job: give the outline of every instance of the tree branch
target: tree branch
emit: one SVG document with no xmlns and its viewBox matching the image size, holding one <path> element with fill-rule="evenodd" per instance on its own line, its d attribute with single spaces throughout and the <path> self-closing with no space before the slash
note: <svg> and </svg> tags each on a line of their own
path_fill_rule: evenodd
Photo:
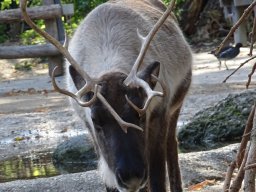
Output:
<svg viewBox="0 0 256 192">
<path fill-rule="evenodd" d="M 256 162 L 256 114 L 254 113 L 253 127 L 251 133 L 251 139 L 250 146 L 248 154 L 247 163 L 246 161 L 246 166 L 249 165 L 250 165 Z M 245 171 L 244 182 L 244 191 L 249 192 L 255 192 L 255 180 L 256 170 L 254 169 L 248 169 Z"/>
<path fill-rule="evenodd" d="M 250 46 L 250 51 L 248 55 L 251 56 L 252 56 L 253 49 L 253 45 L 255 41 L 256 29 L 256 17 L 254 17 L 254 20 L 252 32 L 250 34 L 250 41 L 251 39 Z"/>
<path fill-rule="evenodd" d="M 223 188 L 223 192 L 228 192 L 229 190 L 230 185 L 232 176 L 234 171 L 236 167 L 236 161 L 232 161 L 227 170 L 227 174 L 226 174 L 224 183 Z"/>
<path fill-rule="evenodd" d="M 249 115 L 246 125 L 246 128 L 245 126 L 243 137 L 239 148 L 236 159 L 237 167 L 240 168 L 242 161 L 244 157 L 245 149 L 246 151 L 247 142 L 248 142 L 250 138 L 250 134 L 253 126 L 253 120 L 255 113 L 256 106 L 254 104 Z"/>
<path fill-rule="evenodd" d="M 246 88 L 248 89 L 249 85 L 250 85 L 252 76 L 254 73 L 256 69 L 256 63 L 253 64 L 255 65 L 253 65 L 251 73 L 248 75 L 248 80 L 246 84 Z"/>
<path fill-rule="evenodd" d="M 237 175 L 232 184 L 229 190 L 229 192 L 239 192 L 239 191 L 241 187 L 244 176 L 245 170 L 244 172 L 244 167 L 247 160 L 248 152 L 248 150 L 246 150 L 244 157 L 244 158 L 241 165 Z"/>
<path fill-rule="evenodd" d="M 242 63 L 241 63 L 239 67 L 235 70 L 228 76 L 227 76 L 223 82 L 223 83 L 227 83 L 225 82 L 235 73 L 242 67 L 247 63 L 252 60 L 256 58 L 256 56 L 255 56 L 253 57 L 252 57 L 248 59 Z"/>
</svg>

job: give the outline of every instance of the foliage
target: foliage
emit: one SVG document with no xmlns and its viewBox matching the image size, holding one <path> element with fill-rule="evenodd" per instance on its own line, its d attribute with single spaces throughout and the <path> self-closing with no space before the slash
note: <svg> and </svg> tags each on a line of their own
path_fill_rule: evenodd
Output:
<svg viewBox="0 0 256 192">
<path fill-rule="evenodd" d="M 26 60 L 15 64 L 14 68 L 16 69 L 14 70 L 23 71 L 28 71 L 32 70 L 33 64 L 28 60 Z M 19 141 L 23 140 L 22 137 L 17 137 L 19 138 L 15 138 L 15 141 Z"/>
<path fill-rule="evenodd" d="M 64 21 L 64 26 L 66 31 L 68 35 L 72 35 L 74 31 L 77 27 L 81 20 L 93 9 L 100 4 L 105 2 L 108 0 L 85 0 L 61 0 L 62 4 L 64 4 L 73 3 L 75 11 L 74 16 L 73 16 L 69 19 L 65 18 Z M 25 30 L 20 36 L 22 45 L 23 44 L 37 44 L 45 42 L 43 38 L 38 35 L 34 30 Z M 18 7 L 19 1 L 20 0 L 0 0 L 0 8 L 1 10 L 5 9 L 14 8 Z M 4 24 L 0 24 L 0 44 L 8 39 L 9 39 L 7 33 L 8 29 L 8 25 Z M 37 6 L 41 4 L 41 0 L 35 0 L 31 1 L 28 1 L 28 6 Z M 37 21 L 37 25 L 41 28 L 45 28 L 43 22 L 44 21 Z"/>
<path fill-rule="evenodd" d="M 182 10 L 181 6 L 185 3 L 185 0 L 176 0 L 176 6 L 174 11 L 176 16 L 178 16 L 179 17 Z M 164 0 L 162 1 L 166 4 L 164 5 L 168 5 L 170 1 L 171 0 Z"/>
<path fill-rule="evenodd" d="M 36 32 L 34 30 L 30 29 L 28 30 L 27 30 L 22 33 L 21 32 L 20 38 L 21 36 L 21 43 L 25 45 L 41 44 L 45 42 L 45 39 Z M 43 20 L 37 20 L 36 22 L 37 26 L 38 26 L 42 29 L 45 29 L 45 26 Z"/>
<path fill-rule="evenodd" d="M 0 35 L 1 33 L 0 38 L 0 43 L 1 43 L 5 42 L 8 38 L 8 36 L 5 32 L 7 28 L 7 26 L 3 24 L 0 24 Z"/>
<path fill-rule="evenodd" d="M 1 10 L 10 8 L 11 5 L 15 2 L 17 4 L 18 4 L 18 0 L 0 0 L 1 4 Z"/>
<path fill-rule="evenodd" d="M 73 5 L 74 3 L 75 11 L 74 20 L 77 21 L 81 20 L 83 18 L 93 9 L 97 6 L 107 1 L 108 0 L 85 0 L 87 1 L 83 0 L 74 0 Z M 69 3 L 70 2 L 67 2 L 71 0 L 62 0 L 64 4 L 65 3 Z"/>
</svg>

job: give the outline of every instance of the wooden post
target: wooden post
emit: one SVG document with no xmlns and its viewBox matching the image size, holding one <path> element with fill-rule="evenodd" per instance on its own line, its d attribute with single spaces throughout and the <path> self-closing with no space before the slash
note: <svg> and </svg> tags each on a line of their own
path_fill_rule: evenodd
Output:
<svg viewBox="0 0 256 192">
<path fill-rule="evenodd" d="M 59 56 L 55 56 L 49 57 L 49 66 L 48 64 L 49 71 L 49 75 L 52 76 L 52 72 L 56 65 L 58 68 L 55 73 L 55 76 L 59 76 L 63 75 L 63 59 L 62 55 L 57 55 Z M 45 19 L 46 32 L 48 33 L 58 40 L 59 40 L 58 34 L 58 30 L 57 23 L 55 19 L 47 19 L 46 21 Z M 43 5 L 50 5 L 54 4 L 54 0 L 43 0 Z"/>
</svg>

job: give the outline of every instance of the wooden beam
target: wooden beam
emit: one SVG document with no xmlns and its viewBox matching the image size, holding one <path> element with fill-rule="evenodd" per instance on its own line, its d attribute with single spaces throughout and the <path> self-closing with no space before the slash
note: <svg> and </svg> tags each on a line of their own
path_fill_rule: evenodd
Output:
<svg viewBox="0 0 256 192">
<path fill-rule="evenodd" d="M 35 58 L 40 57 L 55 56 L 60 55 L 59 51 L 51 44 L 45 44 L 43 45 L 38 45 L 20 46 L 0 46 L 0 59 L 7 59 L 26 58 Z"/>
<path fill-rule="evenodd" d="M 33 19 L 47 19 L 58 18 L 62 16 L 63 15 L 73 15 L 74 13 L 74 9 L 73 4 L 65 4 L 61 6 L 60 4 L 54 4 L 50 5 L 47 5 L 29 8 L 27 9 L 28 13 L 32 20 Z M 20 9 L 12 9 L 8 10 L 0 11 L 0 23 L 5 23 L 16 22 L 22 20 L 21 12 Z"/>
<path fill-rule="evenodd" d="M 62 14 L 60 5 L 50 5 L 48 6 L 44 6 L 29 8 L 27 10 L 29 15 L 31 19 L 47 19 L 52 18 L 61 17 Z M 8 10 L 2 11 L 0 13 L 0 22 L 11 23 L 9 22 L 14 22 L 22 20 L 21 12 L 20 9 L 12 9 Z"/>
</svg>

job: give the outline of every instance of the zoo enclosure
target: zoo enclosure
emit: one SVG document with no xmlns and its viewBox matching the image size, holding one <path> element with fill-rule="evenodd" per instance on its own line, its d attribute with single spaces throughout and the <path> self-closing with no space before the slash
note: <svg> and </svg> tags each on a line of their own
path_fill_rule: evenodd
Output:
<svg viewBox="0 0 256 192">
<path fill-rule="evenodd" d="M 29 15 L 33 20 L 38 19 L 43 19 L 45 24 L 46 30 L 47 34 L 48 33 L 61 42 L 63 42 L 65 38 L 65 33 L 61 16 L 72 16 L 74 13 L 74 8 L 73 4 L 61 4 L 59 0 L 42 0 L 43 5 L 27 9 Z M 63 58 L 59 51 L 50 43 L 40 45 L 14 46 L 0 46 L 0 59 L 8 59 L 27 58 L 48 57 L 49 61 L 48 67 L 49 69 L 49 74 L 51 75 L 53 70 L 56 65 L 58 68 L 55 72 L 56 76 L 63 75 Z M 0 11 L 0 23 L 6 23 L 10 24 L 11 23 L 20 22 L 23 20 L 20 9 L 11 9 L 9 10 Z"/>
</svg>

